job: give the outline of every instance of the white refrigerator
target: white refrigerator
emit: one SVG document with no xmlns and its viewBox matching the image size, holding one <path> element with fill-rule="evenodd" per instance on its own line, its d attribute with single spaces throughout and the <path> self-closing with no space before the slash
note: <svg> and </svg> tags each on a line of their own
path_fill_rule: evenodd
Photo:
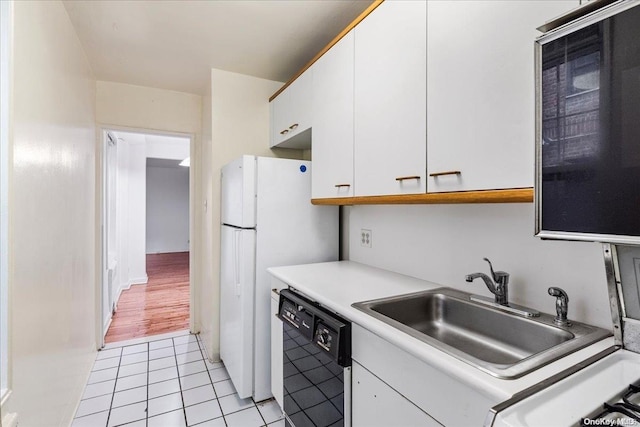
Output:
<svg viewBox="0 0 640 427">
<path fill-rule="evenodd" d="M 339 208 L 332 206 L 315 206 L 311 204 L 311 162 L 306 161 L 258 157 L 245 155 L 223 167 L 221 179 L 221 262 L 220 291 L 220 353 L 240 398 L 254 397 L 255 402 L 271 398 L 270 358 L 270 277 L 266 271 L 268 267 L 332 261 L 338 260 L 339 230 Z"/>
</svg>

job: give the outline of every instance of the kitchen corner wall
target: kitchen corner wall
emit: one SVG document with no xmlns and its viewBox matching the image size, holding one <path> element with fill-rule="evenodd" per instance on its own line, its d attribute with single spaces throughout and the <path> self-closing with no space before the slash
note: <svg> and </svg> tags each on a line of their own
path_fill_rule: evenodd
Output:
<svg viewBox="0 0 640 427">
<path fill-rule="evenodd" d="M 228 162 L 244 154 L 272 157 L 302 158 L 303 154 L 301 150 L 279 149 L 269 149 L 269 135 L 270 123 L 268 98 L 281 87 L 283 83 L 215 69 L 211 69 L 211 100 L 206 95 L 203 110 L 207 116 L 202 119 L 203 125 L 212 124 L 208 129 L 204 129 L 202 165 L 203 191 L 204 202 L 200 206 L 203 212 L 202 277 L 202 285 L 199 303 L 202 338 L 209 357 L 213 359 L 219 359 L 219 303 L 220 237 L 220 169 Z"/>
<path fill-rule="evenodd" d="M 555 300 L 546 293 L 549 286 L 558 286 L 566 290 L 570 297 L 569 318 L 612 330 L 612 326 L 608 300 L 606 278 L 601 244 L 584 242 L 544 241 L 533 236 L 534 222 L 534 204 L 464 204 L 458 205 L 357 206 L 345 210 L 348 220 L 349 247 L 348 259 L 415 277 L 462 290 L 492 297 L 482 281 L 464 282 L 464 275 L 475 272 L 488 273 L 488 264 L 481 259 L 485 256 L 491 260 L 496 270 L 502 270 L 511 274 L 509 289 L 511 301 L 555 315 Z M 361 228 L 372 230 L 372 249 L 360 245 Z"/>
<path fill-rule="evenodd" d="M 12 393 L 2 413 L 17 412 L 20 426 L 66 426 L 70 424 L 94 360 L 96 351 L 95 212 L 95 82 L 89 64 L 62 2 L 58 1 L 15 1 L 13 14 L 14 36 L 13 48 L 12 121 L 13 133 L 10 146 L 13 156 L 10 172 L 9 277 L 9 336 L 9 380 Z"/>
</svg>

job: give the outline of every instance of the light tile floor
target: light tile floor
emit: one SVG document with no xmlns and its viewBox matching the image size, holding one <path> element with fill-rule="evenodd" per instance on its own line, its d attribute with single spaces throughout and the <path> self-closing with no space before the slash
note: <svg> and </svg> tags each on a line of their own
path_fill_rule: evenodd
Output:
<svg viewBox="0 0 640 427">
<path fill-rule="evenodd" d="M 175 336 L 149 337 L 148 341 L 139 340 L 111 344 L 98 354 L 71 427 L 108 427 L 124 425 L 130 427 L 170 427 L 193 426 L 247 427 L 284 427 L 283 414 L 274 400 L 256 403 L 251 399 L 239 399 L 223 363 L 209 363 L 198 336 L 190 335 L 186 332 Z"/>
</svg>

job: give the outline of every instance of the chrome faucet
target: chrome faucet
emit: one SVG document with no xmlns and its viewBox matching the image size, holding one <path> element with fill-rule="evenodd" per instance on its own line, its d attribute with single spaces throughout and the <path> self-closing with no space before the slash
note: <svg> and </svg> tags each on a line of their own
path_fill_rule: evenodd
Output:
<svg viewBox="0 0 640 427">
<path fill-rule="evenodd" d="M 568 295 L 563 289 L 556 287 L 550 287 L 548 290 L 549 295 L 556 297 L 556 309 L 557 315 L 554 320 L 554 323 L 560 326 L 571 326 L 571 322 L 567 319 L 568 308 L 568 304 L 569 300 Z"/>
<path fill-rule="evenodd" d="M 487 287 L 495 296 L 495 303 L 504 306 L 508 306 L 508 291 L 509 273 L 502 271 L 494 271 L 491 263 L 489 259 L 483 257 L 483 260 L 489 263 L 491 273 L 493 280 L 488 276 L 483 273 L 475 273 L 464 276 L 467 282 L 471 282 L 477 278 L 483 279 Z"/>
</svg>

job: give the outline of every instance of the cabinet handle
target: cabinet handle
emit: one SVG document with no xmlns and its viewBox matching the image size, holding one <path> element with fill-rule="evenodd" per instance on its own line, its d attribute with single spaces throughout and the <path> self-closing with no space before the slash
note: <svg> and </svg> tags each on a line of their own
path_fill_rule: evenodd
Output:
<svg viewBox="0 0 640 427">
<path fill-rule="evenodd" d="M 350 187 L 350 184 L 336 184 L 335 186 L 336 188 L 345 187 Z"/>
<path fill-rule="evenodd" d="M 296 129 L 299 125 L 300 124 L 296 123 L 292 125 L 288 128 L 291 130 L 292 130 Z"/>
<path fill-rule="evenodd" d="M 289 131 L 290 130 L 286 129 L 282 131 L 281 130 L 280 134 L 283 135 L 287 134 Z"/>
<path fill-rule="evenodd" d="M 401 182 L 405 180 L 420 180 L 420 176 L 403 176 L 395 178 L 396 181 L 400 181 Z"/>
<path fill-rule="evenodd" d="M 452 171 L 438 172 L 429 174 L 429 176 L 434 177 L 436 177 L 448 175 L 461 175 L 461 171 L 454 171 L 456 170 Z"/>
</svg>

